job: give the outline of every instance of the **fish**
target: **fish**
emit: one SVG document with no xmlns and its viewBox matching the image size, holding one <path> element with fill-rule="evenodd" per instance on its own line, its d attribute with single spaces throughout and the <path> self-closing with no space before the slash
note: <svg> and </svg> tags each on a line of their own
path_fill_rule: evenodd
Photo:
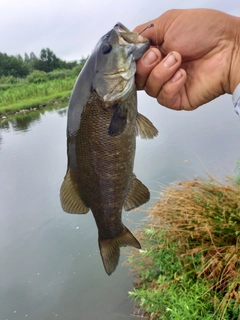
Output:
<svg viewBox="0 0 240 320">
<path fill-rule="evenodd" d="M 148 119 L 137 111 L 137 98 L 135 80 L 136 62 L 150 46 L 150 41 L 145 37 L 129 30 L 119 22 L 108 33 L 101 37 L 85 64 L 77 79 L 72 92 L 69 103 L 67 121 L 67 154 L 68 160 L 67 171 L 60 189 L 60 199 L 63 210 L 68 213 L 75 214 L 85 214 L 91 209 L 98 229 L 98 238 L 99 250 L 106 273 L 110 276 L 115 270 L 119 261 L 121 247 L 130 246 L 140 249 L 141 245 L 131 232 L 122 222 L 122 210 L 129 211 L 142 205 L 148 201 L 150 197 L 149 189 L 139 180 L 133 172 L 136 143 L 136 136 L 147 139 L 157 137 L 158 131 Z"/>
</svg>

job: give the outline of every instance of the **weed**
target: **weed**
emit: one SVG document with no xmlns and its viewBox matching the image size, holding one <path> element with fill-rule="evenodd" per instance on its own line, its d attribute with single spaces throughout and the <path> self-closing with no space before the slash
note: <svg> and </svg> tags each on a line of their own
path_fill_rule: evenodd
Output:
<svg viewBox="0 0 240 320">
<path fill-rule="evenodd" d="M 237 163 L 235 170 L 235 171 L 237 174 L 236 179 L 235 177 L 235 181 L 239 186 L 240 184 L 240 160 L 238 160 Z"/>
<path fill-rule="evenodd" d="M 129 262 L 133 267 L 133 271 L 138 277 L 134 289 L 129 296 L 139 300 L 139 306 L 146 311 L 150 319 L 226 319 L 237 320 L 240 314 L 240 248 L 239 244 L 240 236 L 240 186 L 233 182 L 226 185 L 221 184 L 212 179 L 205 181 L 201 179 L 190 181 L 184 181 L 166 189 L 161 198 L 150 213 L 150 219 L 142 240 L 146 249 L 138 254 L 132 253 Z"/>
</svg>

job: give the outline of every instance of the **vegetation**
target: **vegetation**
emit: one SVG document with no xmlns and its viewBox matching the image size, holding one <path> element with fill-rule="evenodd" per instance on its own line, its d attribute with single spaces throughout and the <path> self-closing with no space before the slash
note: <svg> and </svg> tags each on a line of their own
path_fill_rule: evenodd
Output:
<svg viewBox="0 0 240 320">
<path fill-rule="evenodd" d="M 20 55 L 14 56 L 9 56 L 4 53 L 0 53 L 0 114 L 12 113 L 24 109 L 33 108 L 55 102 L 57 100 L 61 101 L 69 98 L 77 76 L 86 62 L 85 57 L 78 61 L 68 62 L 63 61 L 56 56 L 49 48 L 46 49 L 42 49 L 38 59 L 33 52 L 29 55 L 25 54 L 24 59 Z"/>
<path fill-rule="evenodd" d="M 192 320 L 223 319 L 240 320 L 240 185 L 234 181 L 225 185 L 210 178 L 209 182 L 199 179 L 178 183 L 164 191 L 161 198 L 151 212 L 148 225 L 145 229 L 141 240 L 144 248 L 140 253 L 132 252 L 128 260 L 137 278 L 134 289 L 129 294 L 137 302 L 137 310 L 136 314 L 140 313 L 151 319 L 174 320 L 179 319 Z M 235 181 L 239 182 L 239 176 Z"/>
<path fill-rule="evenodd" d="M 0 77 L 4 76 L 8 76 L 19 77 L 21 78 L 26 76 L 34 70 L 38 70 L 46 72 L 50 72 L 57 69 L 72 69 L 79 64 L 77 61 L 68 62 L 64 61 L 59 58 L 48 48 L 43 48 L 40 53 L 38 58 L 32 51 L 29 56 L 26 52 L 24 58 L 19 54 L 15 56 L 10 56 L 5 53 L 0 53 Z"/>
<path fill-rule="evenodd" d="M 25 84 L 18 86 L 14 86 L 2 91 L 0 95 L 0 113 L 13 112 L 25 108 L 25 109 L 41 105 L 45 105 L 51 102 L 59 99 L 61 100 L 69 97 L 75 81 L 75 77 L 68 77 L 65 79 L 59 79 L 36 83 Z"/>
</svg>

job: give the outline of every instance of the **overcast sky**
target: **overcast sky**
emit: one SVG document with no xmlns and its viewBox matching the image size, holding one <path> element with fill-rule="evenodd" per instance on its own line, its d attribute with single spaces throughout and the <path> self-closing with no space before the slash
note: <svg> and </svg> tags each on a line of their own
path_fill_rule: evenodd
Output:
<svg viewBox="0 0 240 320">
<path fill-rule="evenodd" d="M 168 9 L 185 8 L 208 8 L 217 9 L 240 17 L 240 0 L 197 0 L 193 1 L 181 0 L 169 0 L 165 1 L 157 0 L 62 0 L 0 0 L 0 51 L 12 55 L 34 52 L 38 56 L 42 48 L 48 47 L 60 58 L 67 61 L 80 59 L 87 56 L 91 51 L 101 36 L 107 32 L 119 21 L 132 30 L 135 26 L 148 21 L 157 17 Z"/>
</svg>

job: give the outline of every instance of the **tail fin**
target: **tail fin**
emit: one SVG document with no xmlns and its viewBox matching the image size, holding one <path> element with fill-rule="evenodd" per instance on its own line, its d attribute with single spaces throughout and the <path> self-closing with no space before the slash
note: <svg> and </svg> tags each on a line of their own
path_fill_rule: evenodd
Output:
<svg viewBox="0 0 240 320">
<path fill-rule="evenodd" d="M 110 276 L 115 270 L 118 264 L 119 259 L 120 255 L 120 247 L 131 246 L 136 248 L 141 249 L 141 246 L 139 242 L 125 226 L 124 227 L 123 225 L 124 229 L 120 235 L 112 239 L 107 239 L 101 240 L 99 237 L 99 247 L 103 263 L 106 273 Z"/>
</svg>

